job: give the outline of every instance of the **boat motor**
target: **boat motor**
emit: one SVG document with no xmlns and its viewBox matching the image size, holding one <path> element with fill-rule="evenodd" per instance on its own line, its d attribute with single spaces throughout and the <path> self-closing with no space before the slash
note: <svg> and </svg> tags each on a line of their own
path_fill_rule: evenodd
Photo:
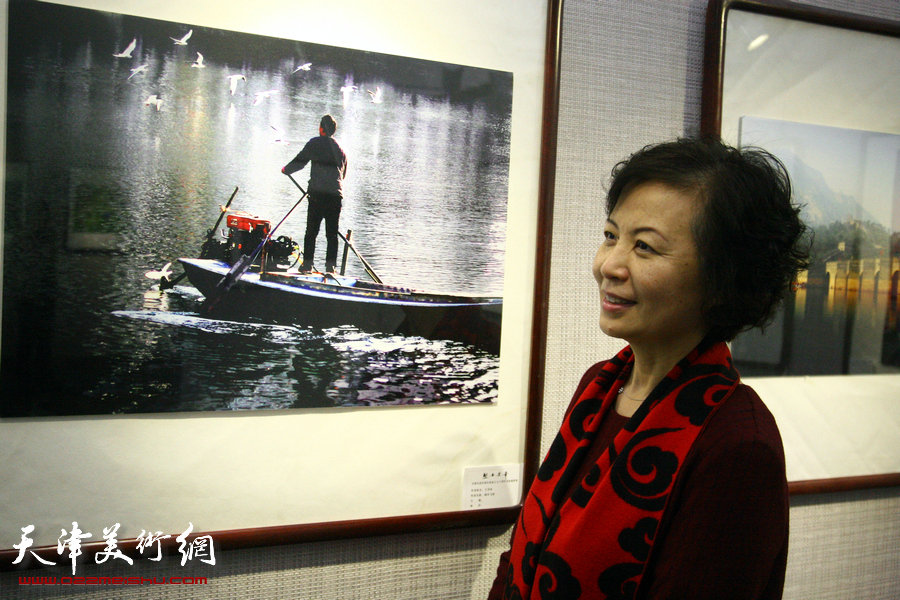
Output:
<svg viewBox="0 0 900 600">
<path fill-rule="evenodd" d="M 210 254 L 207 258 L 216 258 L 233 265 L 243 255 L 251 255 L 258 246 L 269 234 L 271 227 L 270 221 L 244 212 L 235 212 L 228 215 L 226 222 L 227 226 L 226 239 L 208 247 Z M 259 265 L 261 260 L 265 260 L 266 270 L 275 270 L 284 269 L 296 263 L 300 256 L 291 262 L 291 256 L 299 251 L 299 245 L 287 236 L 282 235 L 275 239 L 268 240 L 258 260 L 255 264 Z"/>
<path fill-rule="evenodd" d="M 270 221 L 242 212 L 235 212 L 228 215 L 226 221 L 228 229 L 228 244 L 231 256 L 229 262 L 233 264 L 243 255 L 251 255 L 258 246 L 268 234 L 271 226 Z"/>
</svg>

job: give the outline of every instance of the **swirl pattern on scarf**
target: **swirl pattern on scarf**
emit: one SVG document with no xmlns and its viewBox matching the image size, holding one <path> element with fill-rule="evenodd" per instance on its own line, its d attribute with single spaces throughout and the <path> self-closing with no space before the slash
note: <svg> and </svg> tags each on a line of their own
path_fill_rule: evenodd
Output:
<svg viewBox="0 0 900 600">
<path fill-rule="evenodd" d="M 724 343 L 698 346 L 673 368 L 648 397 L 580 482 L 574 480 L 606 413 L 613 408 L 618 390 L 625 383 L 634 360 L 629 346 L 603 364 L 596 378 L 588 385 L 569 411 L 541 466 L 524 503 L 514 534 L 504 597 L 517 599 L 588 598 L 632 600 L 638 592 L 647 562 L 684 460 L 708 419 L 737 387 L 740 378 L 732 363 L 730 352 Z"/>
</svg>

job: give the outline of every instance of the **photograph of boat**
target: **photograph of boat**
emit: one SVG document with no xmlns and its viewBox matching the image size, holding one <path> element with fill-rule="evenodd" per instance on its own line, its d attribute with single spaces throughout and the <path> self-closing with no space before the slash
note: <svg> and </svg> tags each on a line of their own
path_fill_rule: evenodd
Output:
<svg viewBox="0 0 900 600">
<path fill-rule="evenodd" d="M 444 404 L 480 404 L 497 402 L 506 251 L 513 80 L 508 72 L 41 2 L 10 2 L 7 78 L 0 418 Z M 338 127 L 334 136 L 348 157 L 340 224 L 342 254 L 339 269 L 326 268 L 325 235 L 318 235 L 315 265 L 301 273 L 300 257 L 309 202 L 304 198 L 309 166 L 288 179 L 281 170 L 315 134 L 322 115 L 333 115 Z"/>
</svg>

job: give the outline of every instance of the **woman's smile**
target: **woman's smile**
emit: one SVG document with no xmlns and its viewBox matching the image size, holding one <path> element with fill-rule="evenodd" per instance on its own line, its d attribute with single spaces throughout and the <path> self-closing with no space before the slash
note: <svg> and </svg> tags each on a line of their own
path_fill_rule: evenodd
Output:
<svg viewBox="0 0 900 600">
<path fill-rule="evenodd" d="M 614 294 L 607 292 L 602 293 L 602 299 L 603 309 L 612 311 L 621 310 L 633 306 L 635 302 Z"/>
</svg>

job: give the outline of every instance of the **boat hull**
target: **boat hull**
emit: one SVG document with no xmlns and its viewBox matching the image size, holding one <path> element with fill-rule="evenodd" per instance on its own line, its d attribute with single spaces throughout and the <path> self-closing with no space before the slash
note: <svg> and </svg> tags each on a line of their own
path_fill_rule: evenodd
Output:
<svg viewBox="0 0 900 600">
<path fill-rule="evenodd" d="M 252 317 L 281 322 L 325 328 L 349 325 L 364 331 L 452 340 L 470 344 L 494 353 L 499 353 L 502 299 L 426 293 L 393 286 L 363 282 L 347 277 L 316 274 L 303 276 L 293 273 L 268 273 L 246 272 L 216 303 L 213 312 L 223 316 Z M 231 266 L 216 260 L 181 258 L 181 263 L 190 282 L 208 299 Z"/>
</svg>

